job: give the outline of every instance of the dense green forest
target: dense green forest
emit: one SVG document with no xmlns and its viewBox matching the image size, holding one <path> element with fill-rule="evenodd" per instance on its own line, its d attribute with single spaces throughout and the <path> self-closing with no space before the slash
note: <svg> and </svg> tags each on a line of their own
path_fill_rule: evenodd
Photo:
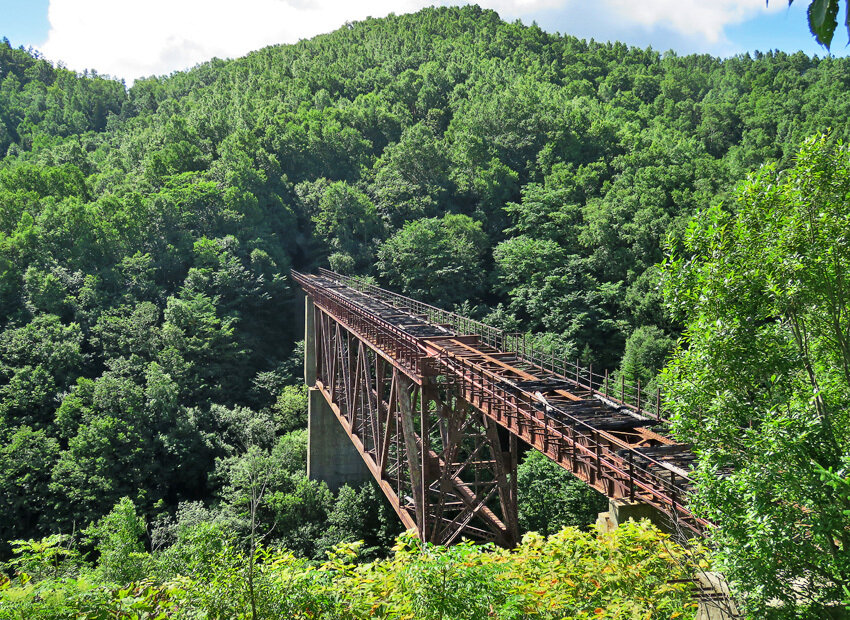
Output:
<svg viewBox="0 0 850 620">
<path fill-rule="evenodd" d="M 84 550 L 109 555 L 110 523 L 132 512 L 146 523 L 135 536 L 147 551 L 176 548 L 169 562 L 202 560 L 178 557 L 184 537 L 264 534 L 264 545 L 282 545 L 304 558 L 321 558 L 338 542 L 365 540 L 364 558 L 376 558 L 391 547 L 399 526 L 372 486 L 332 492 L 305 476 L 305 393 L 300 385 L 299 308 L 288 270 L 323 267 L 371 277 L 389 288 L 509 329 L 534 334 L 536 345 L 653 386 L 678 337 L 696 333 L 688 308 L 669 301 L 690 285 L 693 300 L 702 300 L 693 276 L 662 266 L 668 236 L 671 250 L 713 255 L 688 222 L 717 203 L 733 213 L 742 199 L 737 184 L 766 163 L 774 173 L 791 167 L 806 137 L 829 130 L 829 144 L 850 137 L 850 59 L 773 52 L 722 59 L 586 41 L 500 20 L 496 13 L 468 5 L 358 22 L 299 44 L 266 48 L 235 60 L 213 60 L 188 71 L 124 83 L 55 67 L 32 52 L 0 45 L 0 557 L 11 558 L 9 541 L 68 535 Z M 522 526 L 552 534 L 562 525 L 586 525 L 600 498 L 530 453 L 519 475 L 548 483 L 521 488 Z M 250 528 L 251 487 L 259 471 L 269 480 L 257 522 Z M 684 415 L 682 431 L 690 440 L 700 424 Z M 836 467 L 848 445 L 842 437 L 830 456 Z M 842 477 L 834 473 L 835 494 L 842 494 Z M 551 502 L 572 508 L 552 514 Z M 106 576 L 119 582 L 140 574 Z M 711 466 L 728 465 L 728 453 Z M 846 540 L 833 550 L 846 555 Z"/>
</svg>

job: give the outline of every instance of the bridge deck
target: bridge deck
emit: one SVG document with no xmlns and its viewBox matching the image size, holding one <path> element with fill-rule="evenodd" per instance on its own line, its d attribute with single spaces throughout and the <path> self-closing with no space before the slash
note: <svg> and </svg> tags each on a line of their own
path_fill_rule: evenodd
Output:
<svg viewBox="0 0 850 620">
<path fill-rule="evenodd" d="M 442 381 L 454 385 L 465 400 L 510 432 L 530 444 L 609 497 L 647 503 L 669 516 L 674 525 L 697 534 L 709 524 L 695 517 L 687 507 L 687 497 L 693 486 L 688 474 L 695 459 L 688 446 L 672 440 L 657 407 L 653 415 L 640 408 L 640 389 L 636 408 L 611 394 L 607 373 L 602 378 L 575 366 L 575 373 L 566 371 L 566 365 L 529 355 L 524 347 L 510 346 L 509 335 L 481 331 L 478 323 L 325 270 L 320 275 L 292 274 L 317 305 L 404 369 L 411 379 L 420 383 L 438 375 Z M 465 333 L 463 328 L 472 325 L 478 333 Z"/>
</svg>

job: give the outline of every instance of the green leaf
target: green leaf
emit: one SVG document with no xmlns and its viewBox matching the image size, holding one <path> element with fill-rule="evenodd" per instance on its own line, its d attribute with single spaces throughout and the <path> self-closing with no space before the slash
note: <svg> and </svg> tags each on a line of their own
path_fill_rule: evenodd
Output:
<svg viewBox="0 0 850 620">
<path fill-rule="evenodd" d="M 811 33 L 815 36 L 819 43 L 829 49 L 837 24 L 838 0 L 813 0 L 809 6 L 808 11 L 808 18 Z"/>
</svg>

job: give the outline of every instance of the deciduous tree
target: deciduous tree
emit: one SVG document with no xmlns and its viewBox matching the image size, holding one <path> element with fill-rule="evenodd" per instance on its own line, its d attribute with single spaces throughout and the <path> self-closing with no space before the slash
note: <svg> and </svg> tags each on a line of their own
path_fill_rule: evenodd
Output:
<svg viewBox="0 0 850 620">
<path fill-rule="evenodd" d="M 664 374 L 665 392 L 679 438 L 692 444 L 700 459 L 696 477 L 700 484 L 692 502 L 695 508 L 718 526 L 711 534 L 730 577 L 738 584 L 752 612 L 760 616 L 771 598 L 816 614 L 842 597 L 841 587 L 850 581 L 850 505 L 847 494 L 822 477 L 824 471 L 847 473 L 850 463 L 850 256 L 850 150 L 824 135 L 805 142 L 792 169 L 782 173 L 768 165 L 737 189 L 732 213 L 717 206 L 694 220 L 666 264 L 666 294 L 670 309 L 686 323 L 685 337 Z"/>
</svg>

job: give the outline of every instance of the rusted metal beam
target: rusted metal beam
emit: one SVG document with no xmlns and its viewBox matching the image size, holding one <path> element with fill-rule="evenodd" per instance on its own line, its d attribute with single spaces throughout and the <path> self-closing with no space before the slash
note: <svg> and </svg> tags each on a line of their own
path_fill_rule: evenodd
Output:
<svg viewBox="0 0 850 620">
<path fill-rule="evenodd" d="M 620 384 L 620 400 L 610 394 L 608 377 L 556 360 L 554 354 L 544 358 L 517 337 L 374 287 L 363 286 L 325 270 L 319 277 L 292 272 L 315 306 L 317 366 L 329 402 L 340 410 L 346 431 L 365 448 L 374 475 L 393 489 L 394 496 L 387 495 L 399 514 L 415 507 L 416 528 L 422 538 L 444 543 L 465 536 L 511 544 L 516 541 L 516 470 L 517 438 L 527 442 L 611 498 L 634 498 L 669 514 L 672 520 L 696 533 L 710 525 L 692 514 L 685 501 L 692 485 L 687 470 L 693 456 L 659 429 L 660 404 L 656 396 L 647 415 L 640 409 L 641 391 L 637 391 L 637 406 L 626 404 L 625 386 Z M 511 437 L 507 455 L 503 454 L 495 425 L 505 428 Z M 438 430 L 442 446 L 431 449 L 431 432 Z M 392 367 L 392 379 L 385 399 L 386 369 Z M 461 454 L 460 445 L 474 444 L 476 449 Z"/>
</svg>

